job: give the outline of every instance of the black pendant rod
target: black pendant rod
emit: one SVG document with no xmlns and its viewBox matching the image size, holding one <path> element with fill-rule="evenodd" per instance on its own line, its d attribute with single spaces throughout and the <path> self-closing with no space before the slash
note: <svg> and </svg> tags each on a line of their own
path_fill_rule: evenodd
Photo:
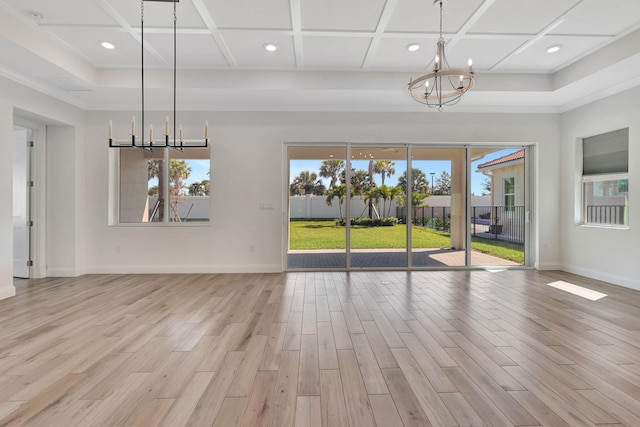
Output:
<svg viewBox="0 0 640 427">
<path fill-rule="evenodd" d="M 173 41 L 174 47 L 173 68 L 173 147 L 176 147 L 176 133 L 178 130 L 176 126 L 176 93 L 177 79 L 176 75 L 177 53 L 177 19 L 176 6 L 177 2 L 174 2 L 174 26 Z M 181 145 L 182 147 L 182 140 Z"/>
<path fill-rule="evenodd" d="M 144 135 L 145 113 L 145 101 L 144 68 L 144 0 L 141 0 L 141 92 L 142 90 L 141 99 L 141 105 L 142 109 L 141 114 L 141 145 L 144 146 Z M 135 135 L 135 128 L 134 133 Z"/>
</svg>

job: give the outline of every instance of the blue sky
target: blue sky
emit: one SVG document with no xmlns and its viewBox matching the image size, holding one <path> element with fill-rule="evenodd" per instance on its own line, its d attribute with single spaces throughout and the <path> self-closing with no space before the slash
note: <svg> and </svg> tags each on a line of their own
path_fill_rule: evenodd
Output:
<svg viewBox="0 0 640 427">
<path fill-rule="evenodd" d="M 206 179 L 209 180 L 210 178 L 208 174 L 210 167 L 210 160 L 188 160 L 188 165 L 192 169 L 191 173 L 189 177 L 185 182 L 187 186 L 194 182 L 200 182 Z"/>
<path fill-rule="evenodd" d="M 187 187 L 192 183 L 196 182 L 200 182 L 206 179 L 210 179 L 208 174 L 210 165 L 210 161 L 206 160 L 196 159 L 198 160 L 191 159 L 187 160 L 188 165 L 192 170 L 189 178 L 184 181 L 185 187 Z M 152 187 L 157 186 L 158 182 L 156 178 L 149 180 L 148 184 L 148 188 Z"/>
<path fill-rule="evenodd" d="M 481 185 L 485 177 L 482 173 L 476 172 L 476 168 L 478 164 L 487 162 L 518 150 L 518 148 L 500 150 L 487 155 L 479 161 L 472 163 L 472 185 L 471 192 L 476 195 L 481 195 L 483 191 Z M 418 168 L 424 172 L 429 181 L 429 185 L 431 185 L 431 172 L 435 172 L 434 179 L 434 184 L 443 171 L 445 171 L 451 174 L 451 161 L 421 160 L 423 161 L 413 161 L 413 167 Z M 322 160 L 290 160 L 290 172 L 289 183 L 303 171 L 307 170 L 318 173 Z M 391 186 L 397 185 L 398 179 L 406 170 L 406 161 L 394 161 L 395 174 L 390 178 L 385 178 L 385 184 Z M 368 160 L 352 160 L 352 166 L 357 170 L 359 169 L 368 170 Z M 379 186 L 381 183 L 380 175 L 376 174 L 374 180 Z M 330 180 L 322 178 L 322 181 L 328 188 Z"/>
</svg>

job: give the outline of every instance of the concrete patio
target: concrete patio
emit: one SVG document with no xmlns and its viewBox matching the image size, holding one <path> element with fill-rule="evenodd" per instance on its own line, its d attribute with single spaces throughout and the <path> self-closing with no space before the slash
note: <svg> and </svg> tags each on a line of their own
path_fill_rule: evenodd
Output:
<svg viewBox="0 0 640 427">
<path fill-rule="evenodd" d="M 287 253 L 287 269 L 321 269 L 346 268 L 346 255 L 345 250 L 292 250 Z M 351 251 L 351 268 L 405 268 L 407 264 L 407 252 L 402 249 L 359 249 Z M 442 268 L 451 267 L 460 267 L 465 266 L 465 250 L 441 249 L 435 249 L 413 249 L 412 254 L 412 267 Z M 471 255 L 472 266 L 512 266 L 520 264 L 484 253 L 472 250 Z"/>
</svg>

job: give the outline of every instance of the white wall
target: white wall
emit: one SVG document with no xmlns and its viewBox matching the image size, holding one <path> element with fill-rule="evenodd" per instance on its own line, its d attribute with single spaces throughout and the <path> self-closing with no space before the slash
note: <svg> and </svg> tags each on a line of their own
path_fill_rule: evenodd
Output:
<svg viewBox="0 0 640 427">
<path fill-rule="evenodd" d="M 566 270 L 591 277 L 634 288 L 640 290 L 640 264 L 637 260 L 640 240 L 640 200 L 637 196 L 640 192 L 640 86 L 628 91 L 628 92 L 610 97 L 588 106 L 563 114 L 561 118 L 562 155 L 563 163 L 561 178 L 561 227 L 563 266 Z M 624 230 L 579 226 L 576 222 L 580 204 L 579 176 L 581 172 L 581 160 L 576 152 L 577 139 L 595 135 L 629 126 L 629 180 L 630 206 L 629 229 Z"/>
<path fill-rule="evenodd" d="M 187 227 L 135 226 L 109 227 L 107 218 L 108 148 L 106 140 L 107 123 L 111 119 L 114 124 L 114 137 L 119 138 L 128 131 L 128 124 L 134 112 L 87 112 L 87 166 L 86 186 L 93 190 L 86 195 L 87 272 L 219 272 L 280 271 L 283 266 L 283 240 L 285 220 L 287 213 L 287 187 L 283 143 L 328 143 L 345 141 L 375 143 L 476 143 L 516 145 L 538 143 L 539 156 L 545 167 L 545 173 L 540 175 L 540 188 L 553 188 L 559 177 L 559 119 L 557 115 L 479 114 L 309 113 L 281 113 L 201 112 L 181 113 L 179 119 L 184 125 L 185 137 L 200 135 L 203 121 L 209 120 L 212 139 L 212 168 L 211 223 Z M 558 193 L 546 191 L 540 194 L 539 202 L 544 208 L 537 219 L 540 242 L 549 248 L 539 259 L 540 268 L 555 267 L 559 258 Z M 148 113 L 158 127 L 163 122 L 166 112 Z M 275 204 L 275 210 L 260 209 L 261 204 Z"/>
<path fill-rule="evenodd" d="M 428 112 L 417 114 L 375 113 L 281 113 L 201 112 L 179 113 L 178 121 L 183 122 L 186 139 L 200 135 L 204 121 L 209 120 L 213 142 L 211 220 L 208 224 L 166 227 L 160 226 L 108 227 L 108 166 L 107 123 L 112 118 L 116 139 L 128 133 L 131 116 L 139 112 L 85 112 L 0 77 L 3 100 L 0 104 L 0 135 L 11 136 L 14 113 L 47 125 L 47 274 L 52 275 L 76 275 L 84 273 L 169 272 L 220 272 L 281 271 L 283 264 L 287 190 L 283 143 L 329 143 L 334 142 L 463 144 L 467 143 L 516 145 L 537 143 L 539 164 L 544 166 L 544 174 L 538 173 L 537 188 L 553 189 L 559 178 L 559 116 L 544 114 L 463 114 Z M 538 196 L 539 214 L 531 215 L 542 250 L 537 265 L 542 268 L 556 267 L 561 254 L 559 236 L 559 192 L 542 190 Z M 12 290 L 10 243 L 0 244 L 0 288 Z M 12 225 L 10 208 L 3 205 L 0 209 L 0 236 L 3 242 L 11 242 Z M 8 164 L 0 169 L 0 185 L 9 196 L 12 190 L 4 187 L 10 182 L 11 169 Z M 163 123 L 166 112 L 148 113 L 158 127 Z M 273 204 L 275 209 L 260 209 Z"/>
<path fill-rule="evenodd" d="M 12 273 L 13 269 L 13 229 L 12 225 L 13 217 L 13 204 L 9 201 L 13 201 L 13 184 L 12 167 L 13 149 L 12 142 L 13 122 L 12 118 L 13 114 L 13 109 L 11 105 L 4 101 L 4 99 L 0 99 L 0 141 L 2 141 L 2 150 L 3 154 L 0 157 L 0 193 L 3 201 L 0 205 L 0 300 L 15 295 L 15 289 L 13 285 Z"/>
<path fill-rule="evenodd" d="M 312 219 L 336 219 L 340 217 L 339 203 L 337 198 L 332 199 L 332 207 L 326 204 L 326 196 L 320 196 L 306 195 L 304 196 L 290 196 L 290 217 L 297 219 L 303 218 Z M 368 216 L 368 205 L 362 196 L 353 196 L 351 200 L 350 212 L 352 217 Z M 389 200 L 384 205 L 381 200 L 375 207 L 379 210 L 380 216 L 386 216 L 389 211 Z M 394 199 L 391 203 L 390 217 L 396 216 L 396 208 L 399 202 Z M 346 203 L 342 203 L 342 216 L 346 218 Z"/>
<path fill-rule="evenodd" d="M 280 271 L 283 263 L 283 241 L 287 191 L 282 143 L 324 143 L 348 141 L 374 143 L 477 143 L 515 145 L 536 143 L 535 183 L 537 211 L 532 214 L 532 231 L 538 240 L 539 255 L 536 265 L 541 268 L 558 268 L 640 289 L 640 266 L 635 260 L 640 234 L 640 211 L 634 197 L 640 187 L 638 168 L 640 133 L 635 125 L 640 117 L 640 87 L 562 115 L 429 113 L 420 114 L 366 113 L 236 113 L 204 112 L 182 113 L 186 137 L 200 135 L 203 121 L 209 119 L 213 138 L 211 223 L 185 227 L 108 227 L 107 222 L 108 182 L 108 151 L 106 131 L 109 118 L 122 125 L 124 134 L 133 112 L 85 112 L 62 102 L 0 77 L 0 135 L 5 142 L 4 155 L 0 157 L 0 191 L 11 201 L 11 157 L 6 142 L 10 141 L 15 115 L 47 125 L 47 264 L 47 275 L 77 275 L 86 272 L 171 272 Z M 622 230 L 582 227 L 575 224 L 578 197 L 576 139 L 630 126 L 630 229 Z M 12 240 L 11 203 L 1 203 L 0 208 L 0 299 L 14 293 L 11 274 Z M 160 126 L 167 112 L 149 113 Z M 260 209 L 261 204 L 275 204 L 275 210 Z"/>
</svg>

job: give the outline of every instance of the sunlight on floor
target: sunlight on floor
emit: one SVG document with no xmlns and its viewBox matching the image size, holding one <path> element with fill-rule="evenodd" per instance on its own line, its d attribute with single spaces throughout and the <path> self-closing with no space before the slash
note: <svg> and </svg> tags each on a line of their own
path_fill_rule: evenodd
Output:
<svg viewBox="0 0 640 427">
<path fill-rule="evenodd" d="M 607 296 L 607 295 L 593 290 L 562 281 L 555 281 L 557 282 L 548 283 L 547 285 L 573 294 L 594 301 Z"/>
</svg>

